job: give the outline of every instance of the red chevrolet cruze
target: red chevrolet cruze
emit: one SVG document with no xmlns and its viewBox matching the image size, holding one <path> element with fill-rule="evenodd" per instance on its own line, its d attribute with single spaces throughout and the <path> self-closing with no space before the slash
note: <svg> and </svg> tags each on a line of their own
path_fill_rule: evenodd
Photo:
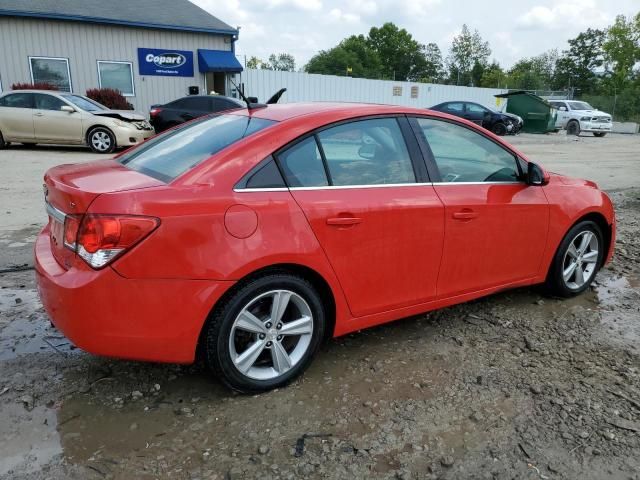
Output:
<svg viewBox="0 0 640 480">
<path fill-rule="evenodd" d="M 588 288 L 600 267 L 612 257 L 616 217 L 610 200 L 594 183 L 547 173 L 501 139 L 467 121 L 436 112 L 392 106 L 317 103 L 277 105 L 204 117 L 158 136 L 112 160 L 54 167 L 46 173 L 44 185 L 49 222 L 37 239 L 35 248 L 37 279 L 41 299 L 54 324 L 81 348 L 99 355 L 152 361 L 190 363 L 200 352 L 208 365 L 231 389 L 254 393 L 286 384 L 307 368 L 323 339 L 484 296 L 507 288 L 544 283 L 555 295 L 572 296 Z"/>
</svg>

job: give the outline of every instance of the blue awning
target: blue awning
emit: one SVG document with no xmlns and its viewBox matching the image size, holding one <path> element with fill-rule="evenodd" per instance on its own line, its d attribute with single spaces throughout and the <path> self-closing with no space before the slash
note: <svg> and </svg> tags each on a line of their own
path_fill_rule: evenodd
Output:
<svg viewBox="0 0 640 480">
<path fill-rule="evenodd" d="M 236 57 L 233 51 L 212 50 L 198 49 L 198 65 L 200 73 L 213 72 L 220 72 L 239 73 L 243 71 L 243 67 L 242 66 Z"/>
</svg>

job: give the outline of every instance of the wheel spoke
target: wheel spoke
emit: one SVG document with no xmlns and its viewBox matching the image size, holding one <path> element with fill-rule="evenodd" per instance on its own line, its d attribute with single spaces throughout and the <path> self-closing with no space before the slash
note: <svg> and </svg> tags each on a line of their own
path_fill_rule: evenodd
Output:
<svg viewBox="0 0 640 480">
<path fill-rule="evenodd" d="M 584 254 L 583 257 L 583 262 L 588 263 L 596 263 L 598 258 L 598 251 L 591 251 L 589 252 Z"/>
<path fill-rule="evenodd" d="M 243 310 L 240 314 L 236 323 L 236 327 L 248 332 L 255 333 L 266 333 L 267 330 L 263 322 L 257 317 L 247 310 Z"/>
<path fill-rule="evenodd" d="M 563 277 L 566 283 L 567 282 L 568 282 L 577 268 L 577 264 L 576 262 L 572 262 L 563 272 Z"/>
<path fill-rule="evenodd" d="M 291 360 L 283 345 L 279 341 L 275 341 L 271 349 L 271 355 L 274 369 L 281 374 L 290 369 L 291 367 Z"/>
<path fill-rule="evenodd" d="M 583 285 L 585 281 L 584 277 L 584 273 L 581 266 L 575 269 L 576 274 L 575 277 L 575 282 L 578 286 L 582 286 Z"/>
<path fill-rule="evenodd" d="M 589 245 L 593 236 L 593 234 L 592 233 L 587 231 L 583 235 L 578 250 L 580 253 L 584 253 Z"/>
<path fill-rule="evenodd" d="M 569 247 L 567 252 L 571 258 L 576 259 L 578 256 L 578 252 L 574 244 L 572 242 Z"/>
<path fill-rule="evenodd" d="M 235 365 L 242 373 L 246 373 L 253 365 L 257 359 L 264 349 L 266 344 L 266 340 L 258 340 L 252 344 L 240 355 L 234 360 Z"/>
<path fill-rule="evenodd" d="M 271 314 L 271 321 L 275 324 L 280 322 L 285 311 L 289 303 L 291 296 L 291 292 L 282 291 L 278 291 L 274 293 Z"/>
<path fill-rule="evenodd" d="M 283 325 L 279 333 L 283 335 L 301 335 L 308 334 L 312 333 L 312 319 L 308 315 L 297 320 L 283 324 Z"/>
</svg>

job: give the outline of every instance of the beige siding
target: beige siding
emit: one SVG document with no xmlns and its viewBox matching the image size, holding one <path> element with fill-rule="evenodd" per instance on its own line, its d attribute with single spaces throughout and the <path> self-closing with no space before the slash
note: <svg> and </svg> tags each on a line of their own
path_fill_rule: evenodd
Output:
<svg viewBox="0 0 640 480">
<path fill-rule="evenodd" d="M 69 59 L 73 92 L 83 94 L 90 88 L 98 87 L 97 60 L 127 61 L 132 63 L 135 89 L 135 97 L 127 97 L 137 110 L 146 113 L 151 104 L 164 103 L 187 94 L 187 86 L 198 85 L 204 93 L 204 75 L 198 72 L 197 49 L 231 50 L 231 44 L 224 42 L 230 38 L 214 34 L 183 32 L 86 23 L 36 19 L 0 17 L 0 78 L 3 91 L 9 90 L 11 84 L 18 82 L 31 82 L 28 56 L 64 57 Z M 137 57 L 137 48 L 150 48 L 184 50 L 192 51 L 194 56 L 194 77 L 140 76 Z"/>
</svg>

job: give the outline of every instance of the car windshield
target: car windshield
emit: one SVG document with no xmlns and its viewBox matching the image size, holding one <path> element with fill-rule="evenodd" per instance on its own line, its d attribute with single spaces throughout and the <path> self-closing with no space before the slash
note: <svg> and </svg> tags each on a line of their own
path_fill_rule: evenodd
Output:
<svg viewBox="0 0 640 480">
<path fill-rule="evenodd" d="M 275 121 L 252 117 L 253 116 L 223 114 L 223 115 L 207 116 L 178 128 L 164 133 L 147 142 L 140 147 L 127 152 L 118 159 L 120 163 L 132 169 L 168 183 L 219 151 L 236 142 L 276 123 Z"/>
<path fill-rule="evenodd" d="M 594 110 L 594 108 L 589 104 L 585 102 L 575 101 L 570 101 L 572 102 L 567 102 L 569 105 L 571 110 Z"/>
<path fill-rule="evenodd" d="M 108 108 L 101 104 L 85 97 L 77 95 L 69 94 L 63 94 L 62 97 L 66 100 L 72 103 L 77 107 L 85 111 L 92 112 L 97 111 L 108 110 Z"/>
</svg>

